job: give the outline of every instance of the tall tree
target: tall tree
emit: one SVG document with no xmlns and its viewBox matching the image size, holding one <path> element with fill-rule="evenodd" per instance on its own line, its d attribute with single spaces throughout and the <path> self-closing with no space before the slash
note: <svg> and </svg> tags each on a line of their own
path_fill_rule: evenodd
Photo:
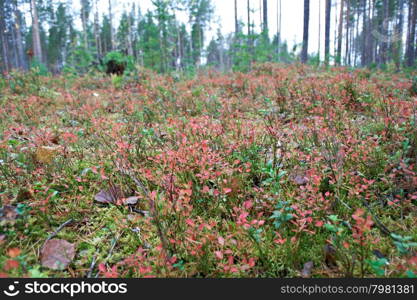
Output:
<svg viewBox="0 0 417 300">
<path fill-rule="evenodd" d="M 331 27 L 330 29 L 331 17 L 331 11 L 332 1 L 330 0 L 326 0 L 325 17 L 325 64 L 327 65 L 329 64 L 330 56 L 330 33 Z"/>
<path fill-rule="evenodd" d="M 95 0 L 94 5 L 95 10 L 94 13 L 94 36 L 96 48 L 97 58 L 97 60 L 100 60 L 102 56 L 102 51 L 100 35 L 99 28 L 99 18 L 98 5 L 97 0 Z"/>
<path fill-rule="evenodd" d="M 309 28 L 310 8 L 310 0 L 304 0 L 304 17 L 303 36 L 303 42 L 301 56 L 301 61 L 302 63 L 306 63 L 308 59 L 308 46 L 309 32 Z"/>
<path fill-rule="evenodd" d="M 6 31 L 5 12 L 5 5 L 4 0 L 0 0 L 0 36 L 2 48 L 2 52 L 3 68 L 4 71 L 8 72 L 10 67 L 9 63 L 8 50 L 8 43 L 6 35 Z"/>
<path fill-rule="evenodd" d="M 277 21 L 277 37 L 276 35 L 277 43 L 277 54 L 281 53 L 280 52 L 281 36 L 282 16 L 282 12 L 281 7 L 282 9 L 282 4 L 281 0 L 277 0 L 277 17 L 276 15 Z"/>
<path fill-rule="evenodd" d="M 337 47 L 336 64 L 340 65 L 341 61 L 342 53 L 342 48 L 343 30 L 343 19 L 344 13 L 343 15 L 344 9 L 344 0 L 341 0 L 340 12 L 339 17 L 338 39 L 337 43 Z"/>
<path fill-rule="evenodd" d="M 187 6 L 191 27 L 192 45 L 194 56 L 194 61 L 196 65 L 200 65 L 201 61 L 202 52 L 204 45 L 204 33 L 206 28 L 209 24 L 211 20 L 213 12 L 213 8 L 211 0 L 187 0 Z"/>
<path fill-rule="evenodd" d="M 18 63 L 17 67 L 24 70 L 26 69 L 26 64 L 25 59 L 23 42 L 22 33 L 22 15 L 19 9 L 18 2 L 19 1 L 15 0 L 13 2 L 13 8 L 15 20 L 14 21 L 14 27 L 16 34 L 16 47 L 17 51 Z"/>
<path fill-rule="evenodd" d="M 239 31 L 238 14 L 237 0 L 234 0 L 234 13 L 235 29 L 235 35 L 237 35 Z"/>
<path fill-rule="evenodd" d="M 31 0 L 31 5 L 32 25 L 32 33 L 33 49 L 33 53 L 34 59 L 35 59 L 39 62 L 43 62 L 42 55 L 41 41 L 40 34 L 40 28 L 38 15 L 37 8 L 36 0 Z"/>
<path fill-rule="evenodd" d="M 268 2 L 267 0 L 263 0 L 263 30 L 264 32 L 268 32 Z"/>
<path fill-rule="evenodd" d="M 249 38 L 251 34 L 251 24 L 250 7 L 250 0 L 247 0 L 247 28 L 248 42 L 250 45 L 250 38 Z"/>
<path fill-rule="evenodd" d="M 395 39 L 393 42 L 393 51 L 394 59 L 396 67 L 396 70 L 399 71 L 401 67 L 401 63 L 403 44 L 402 38 L 403 36 L 404 14 L 404 0 L 398 0 L 397 10 L 396 13 L 397 17 L 397 21 L 395 33 Z"/>
<path fill-rule="evenodd" d="M 410 67 L 414 65 L 415 56 L 414 58 L 415 52 L 414 53 L 415 49 L 416 30 L 417 8 L 417 1 L 415 0 L 411 0 L 408 5 L 408 29 L 407 34 L 406 55 L 406 64 L 409 68 Z"/>
<path fill-rule="evenodd" d="M 110 33 L 111 47 L 111 51 L 115 50 L 115 43 L 114 32 L 113 21 L 112 4 L 112 0 L 109 0 L 108 3 L 109 15 Z"/>
<path fill-rule="evenodd" d="M 90 1 L 88 0 L 81 0 L 81 17 L 83 32 L 83 43 L 86 51 L 89 47 L 88 42 L 88 22 L 89 16 L 91 9 Z"/>
</svg>

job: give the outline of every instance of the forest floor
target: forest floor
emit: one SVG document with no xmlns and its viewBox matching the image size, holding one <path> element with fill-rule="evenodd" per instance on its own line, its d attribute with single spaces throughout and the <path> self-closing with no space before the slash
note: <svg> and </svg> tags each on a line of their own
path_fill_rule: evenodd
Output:
<svg viewBox="0 0 417 300">
<path fill-rule="evenodd" d="M 5 277 L 398 277 L 417 277 L 417 98 L 411 91 L 412 82 L 407 75 L 336 68 L 326 71 L 303 66 L 260 65 L 247 74 L 238 73 L 224 74 L 209 72 L 190 80 L 142 71 L 139 77 L 107 77 L 103 75 L 42 77 L 32 72 L 27 74 L 13 73 L 1 81 L 0 104 L 0 276 Z"/>
</svg>

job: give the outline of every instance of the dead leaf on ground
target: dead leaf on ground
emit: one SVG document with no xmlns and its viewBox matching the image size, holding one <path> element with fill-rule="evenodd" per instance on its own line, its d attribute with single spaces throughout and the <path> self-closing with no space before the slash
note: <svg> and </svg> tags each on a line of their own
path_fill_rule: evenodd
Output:
<svg viewBox="0 0 417 300">
<path fill-rule="evenodd" d="M 139 198 L 140 197 L 134 196 L 130 197 L 129 197 L 124 200 L 124 204 L 127 205 L 134 205 L 138 202 Z"/>
<path fill-rule="evenodd" d="M 18 215 L 18 213 L 15 206 L 6 205 L 1 208 L 0 209 L 0 221 L 6 220 L 7 221 L 11 221 L 16 219 Z"/>
<path fill-rule="evenodd" d="M 51 163 L 53 161 L 57 154 L 59 149 L 59 147 L 53 147 L 45 146 L 41 146 L 36 149 L 35 157 L 37 162 L 47 164 Z"/>
<path fill-rule="evenodd" d="M 300 175 L 298 175 L 293 178 L 294 183 L 300 186 L 305 185 L 309 182 L 308 178 L 304 176 Z"/>
<path fill-rule="evenodd" d="M 75 248 L 74 244 L 68 242 L 68 241 L 60 239 L 53 239 L 46 242 L 42 249 L 41 254 L 41 262 L 42 266 L 55 270 L 64 270 L 69 264 L 73 259 L 75 255 Z"/>
<path fill-rule="evenodd" d="M 123 196 L 123 192 L 121 188 L 113 185 L 112 185 L 107 189 L 102 190 L 97 194 L 95 195 L 95 199 L 97 202 L 104 203 L 116 203 L 118 199 L 124 198 Z"/>
</svg>

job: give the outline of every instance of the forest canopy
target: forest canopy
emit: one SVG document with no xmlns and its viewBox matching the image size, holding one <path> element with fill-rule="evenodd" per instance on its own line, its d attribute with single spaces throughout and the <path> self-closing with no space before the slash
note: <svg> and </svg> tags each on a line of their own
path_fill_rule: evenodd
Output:
<svg viewBox="0 0 417 300">
<path fill-rule="evenodd" d="M 153 0 L 145 11 L 139 1 L 96 0 L 64 1 L 40 0 L 0 0 L 0 39 L 1 51 L 0 70 L 8 72 L 13 69 L 25 70 L 41 64 L 49 71 L 55 74 L 64 71 L 82 73 L 88 72 L 92 64 L 100 62 L 110 51 L 118 51 L 132 58 L 135 64 L 160 72 L 189 71 L 205 66 L 224 71 L 232 70 L 248 71 L 253 63 L 276 62 L 288 63 L 298 61 L 315 65 L 330 64 L 358 67 L 376 67 L 395 70 L 414 67 L 417 59 L 416 34 L 417 4 L 413 0 L 322 0 L 312 2 L 305 0 L 303 12 L 283 7 L 281 0 L 273 1 L 234 1 L 234 11 L 229 12 L 229 17 L 234 19 L 234 29 L 225 33 L 218 17 L 221 2 L 206 0 Z M 297 20 L 292 26 L 300 25 L 299 39 L 290 45 L 282 36 L 288 28 L 282 22 L 283 15 L 290 15 Z M 313 49 L 309 40 L 317 38 L 311 36 L 312 28 L 316 31 L 318 26 L 318 49 Z M 312 23 L 311 9 L 315 6 L 320 6 L 313 11 L 319 12 L 318 23 Z M 276 24 L 272 33 L 272 24 Z M 271 11 L 272 3 L 275 11 Z"/>
</svg>

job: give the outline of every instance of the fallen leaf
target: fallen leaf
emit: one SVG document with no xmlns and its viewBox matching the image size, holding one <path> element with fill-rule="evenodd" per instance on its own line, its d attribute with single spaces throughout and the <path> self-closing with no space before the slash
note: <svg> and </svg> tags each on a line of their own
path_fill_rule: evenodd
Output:
<svg viewBox="0 0 417 300">
<path fill-rule="evenodd" d="M 7 253 L 9 257 L 14 258 L 20 255 L 21 251 L 20 249 L 15 247 L 16 248 L 11 248 L 7 250 Z"/>
<path fill-rule="evenodd" d="M 97 202 L 104 203 L 116 203 L 118 199 L 124 198 L 123 197 L 123 193 L 121 189 L 119 187 L 111 185 L 108 189 L 104 190 L 102 190 L 97 194 L 95 195 L 95 199 Z"/>
<path fill-rule="evenodd" d="M 8 205 L 3 206 L 5 207 L 0 208 L 0 221 L 4 220 L 9 221 L 15 220 L 17 218 L 18 214 L 16 207 Z"/>
<path fill-rule="evenodd" d="M 41 163 L 47 164 L 51 163 L 56 156 L 58 152 L 59 147 L 52 147 L 46 146 L 42 146 L 37 148 L 35 155 L 36 160 Z"/>
<path fill-rule="evenodd" d="M 301 272 L 301 276 L 304 278 L 309 278 L 311 277 L 311 273 L 314 265 L 315 264 L 311 261 L 305 263 L 303 268 Z"/>
<path fill-rule="evenodd" d="M 55 270 L 64 270 L 69 264 L 73 259 L 75 255 L 75 248 L 74 244 L 68 242 L 68 241 L 60 239 L 53 239 L 46 242 L 42 249 L 41 254 L 41 262 L 42 266 Z"/>
<path fill-rule="evenodd" d="M 124 204 L 127 205 L 134 205 L 138 202 L 139 198 L 140 197 L 134 196 L 130 197 L 128 197 L 128 198 L 124 200 Z"/>
<path fill-rule="evenodd" d="M 309 181 L 307 177 L 299 175 L 298 175 L 296 176 L 295 176 L 293 180 L 295 184 L 300 185 L 298 186 L 306 185 L 308 182 Z"/>
</svg>

